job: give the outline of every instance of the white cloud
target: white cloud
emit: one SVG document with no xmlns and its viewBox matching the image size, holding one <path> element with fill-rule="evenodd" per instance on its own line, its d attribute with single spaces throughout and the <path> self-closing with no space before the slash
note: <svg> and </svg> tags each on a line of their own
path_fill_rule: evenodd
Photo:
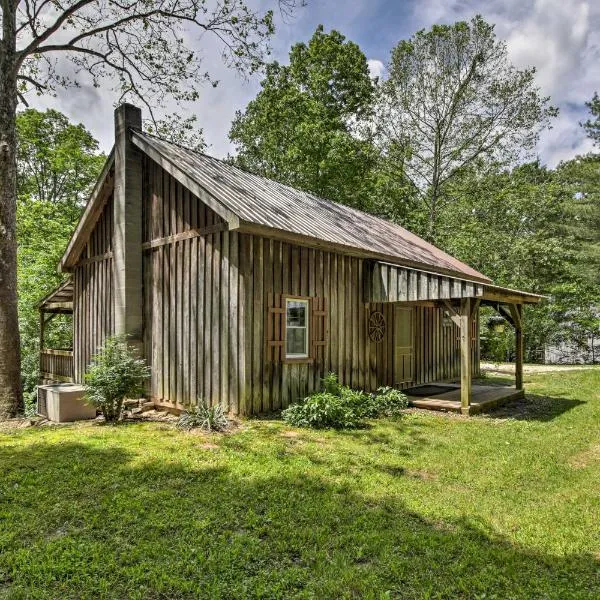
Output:
<svg viewBox="0 0 600 600">
<path fill-rule="evenodd" d="M 381 60 L 375 59 L 368 59 L 367 63 L 368 65 L 369 71 L 372 78 L 381 78 L 384 74 L 386 70 L 384 64 Z"/>
</svg>

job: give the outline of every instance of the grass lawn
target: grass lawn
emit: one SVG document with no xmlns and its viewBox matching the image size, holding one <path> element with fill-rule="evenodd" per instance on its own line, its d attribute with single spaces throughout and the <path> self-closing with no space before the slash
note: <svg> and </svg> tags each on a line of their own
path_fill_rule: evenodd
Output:
<svg viewBox="0 0 600 600">
<path fill-rule="evenodd" d="M 600 370 L 526 375 L 529 401 L 492 415 L 467 418 L 414 411 L 397 420 L 374 421 L 368 429 L 349 432 L 292 430 L 277 420 L 250 420 L 230 436 L 183 433 L 164 423 L 136 423 L 112 427 L 95 424 L 8 430 L 0 434 L 0 598 L 356 598 L 600 598 Z"/>
</svg>

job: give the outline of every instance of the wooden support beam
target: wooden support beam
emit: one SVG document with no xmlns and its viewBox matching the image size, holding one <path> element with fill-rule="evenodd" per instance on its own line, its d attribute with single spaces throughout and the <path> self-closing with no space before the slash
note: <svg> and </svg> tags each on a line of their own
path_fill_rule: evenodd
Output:
<svg viewBox="0 0 600 600">
<path fill-rule="evenodd" d="M 461 412 L 464 414 L 469 414 L 471 401 L 472 390 L 471 367 L 472 358 L 471 351 L 471 327 L 473 312 L 473 298 L 462 298 L 461 305 L 459 320 L 460 320 L 460 338 L 461 360 Z"/>
<path fill-rule="evenodd" d="M 524 343 L 522 321 L 522 314 L 523 308 L 522 304 L 510 304 L 510 311 L 514 322 L 515 332 L 516 363 L 515 365 L 515 385 L 517 390 L 523 390 L 523 374 L 524 352 Z"/>
<path fill-rule="evenodd" d="M 447 300 L 442 300 L 443 305 L 449 314 L 450 318 L 457 327 L 461 328 L 460 312 Z"/>
</svg>

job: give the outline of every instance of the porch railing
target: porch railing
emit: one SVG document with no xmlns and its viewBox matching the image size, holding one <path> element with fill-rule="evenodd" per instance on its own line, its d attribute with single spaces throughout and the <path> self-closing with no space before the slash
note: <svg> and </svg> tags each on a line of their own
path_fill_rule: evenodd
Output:
<svg viewBox="0 0 600 600">
<path fill-rule="evenodd" d="M 42 379 L 60 382 L 72 382 L 74 373 L 73 366 L 73 352 L 70 350 L 44 349 L 40 353 L 40 375 Z"/>
</svg>

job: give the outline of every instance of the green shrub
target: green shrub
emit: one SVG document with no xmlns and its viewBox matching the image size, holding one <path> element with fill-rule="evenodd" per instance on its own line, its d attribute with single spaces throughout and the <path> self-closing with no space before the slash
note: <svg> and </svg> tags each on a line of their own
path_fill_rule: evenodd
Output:
<svg viewBox="0 0 600 600">
<path fill-rule="evenodd" d="M 292 405 L 281 413 L 283 420 L 292 425 L 300 427 L 321 428 L 353 428 L 359 425 L 360 419 L 353 409 L 339 396 L 326 392 L 319 392 L 305 398 L 302 403 Z"/>
<path fill-rule="evenodd" d="M 229 423 L 224 413 L 223 409 L 220 405 L 208 406 L 203 402 L 200 405 L 191 407 L 181 414 L 177 423 L 177 428 L 185 430 L 190 430 L 194 428 L 200 428 L 209 431 L 223 431 L 228 427 Z"/>
<path fill-rule="evenodd" d="M 86 399 L 100 410 L 107 422 L 115 423 L 121 418 L 123 403 L 126 398 L 134 398 L 142 394 L 144 381 L 150 376 L 150 370 L 143 359 L 139 358 L 127 343 L 126 338 L 122 336 L 114 336 L 107 338 L 99 352 L 92 358 L 91 365 L 85 376 L 86 390 Z"/>
<path fill-rule="evenodd" d="M 376 393 L 369 394 L 340 385 L 336 374 L 330 372 L 323 380 L 323 391 L 312 394 L 299 403 L 293 405 L 281 412 L 283 420 L 292 425 L 300 427 L 321 428 L 354 428 L 360 426 L 363 419 L 397 415 L 409 405 L 406 397 L 401 391 L 388 387 L 379 388 Z"/>
<path fill-rule="evenodd" d="M 370 395 L 369 402 L 372 412 L 372 418 L 386 416 L 388 417 L 400 415 L 402 411 L 408 407 L 409 403 L 407 396 L 402 391 L 389 387 L 379 387 L 376 393 Z"/>
</svg>

